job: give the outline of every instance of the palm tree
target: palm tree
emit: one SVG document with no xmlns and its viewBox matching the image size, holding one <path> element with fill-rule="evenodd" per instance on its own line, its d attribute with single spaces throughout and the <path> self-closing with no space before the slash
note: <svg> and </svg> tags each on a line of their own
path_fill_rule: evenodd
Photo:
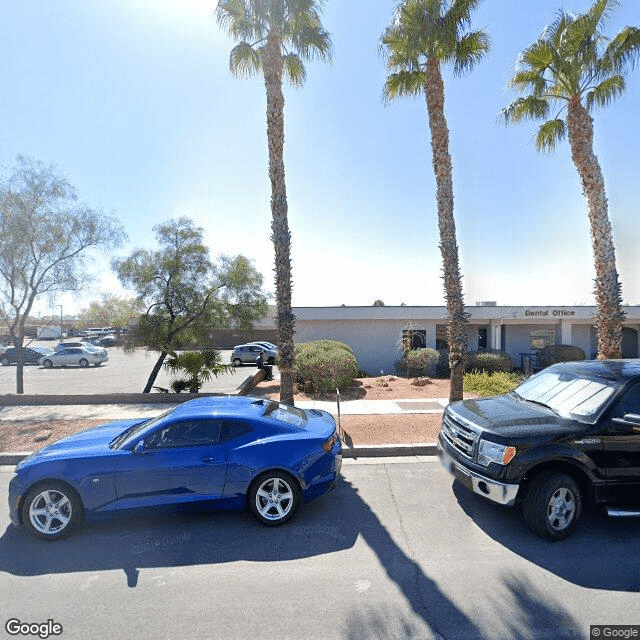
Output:
<svg viewBox="0 0 640 640">
<path fill-rule="evenodd" d="M 291 304 L 291 289 L 292 285 L 290 251 L 291 237 L 289 228 L 283 153 L 284 143 L 284 98 L 282 90 L 283 74 L 295 86 L 302 86 L 306 76 L 304 61 L 316 58 L 327 61 L 331 60 L 332 46 L 329 33 L 322 27 L 320 19 L 322 0 L 219 0 L 216 11 L 217 21 L 237 43 L 230 53 L 230 69 L 237 76 L 244 77 L 261 73 L 265 81 L 267 109 L 267 132 L 269 159 L 269 175 L 271 183 L 272 239 L 275 251 L 276 317 L 277 338 L 279 347 L 279 367 L 281 375 L 281 402 L 293 404 L 293 380 L 295 319 Z"/>
<path fill-rule="evenodd" d="M 640 43 L 640 31 L 634 27 L 626 27 L 610 41 L 602 33 L 603 22 L 612 8 L 618 3 L 614 0 L 597 0 L 586 13 L 575 15 L 560 11 L 554 22 L 546 28 L 538 40 L 522 52 L 510 86 L 525 94 L 519 97 L 502 111 L 504 123 L 518 123 L 526 119 L 544 121 L 537 131 L 535 142 L 540 151 L 550 151 L 568 134 L 572 158 L 580 177 L 587 204 L 595 267 L 595 292 L 597 307 L 598 359 L 619 358 L 621 354 L 622 324 L 624 313 L 622 309 L 621 290 L 616 264 L 604 179 L 598 159 L 593 150 L 593 120 L 590 114 L 595 106 L 607 106 L 625 90 L 624 71 L 637 60 Z M 566 108 L 566 119 L 562 118 Z"/>
<path fill-rule="evenodd" d="M 386 57 L 389 73 L 382 92 L 387 101 L 401 97 L 425 94 L 430 128 L 434 172 L 436 181 L 438 221 L 446 302 L 449 351 L 449 362 L 451 373 L 450 401 L 462 399 L 467 336 L 465 331 L 469 315 L 465 312 L 454 217 L 452 167 L 449 151 L 449 132 L 444 110 L 444 84 L 441 73 L 441 65 L 453 65 L 454 74 L 458 75 L 470 70 L 489 50 L 488 36 L 482 31 L 468 31 L 471 13 L 481 0 L 454 0 L 450 3 L 443 0 L 404 0 L 396 10 L 392 23 L 381 36 L 381 48 Z"/>
</svg>

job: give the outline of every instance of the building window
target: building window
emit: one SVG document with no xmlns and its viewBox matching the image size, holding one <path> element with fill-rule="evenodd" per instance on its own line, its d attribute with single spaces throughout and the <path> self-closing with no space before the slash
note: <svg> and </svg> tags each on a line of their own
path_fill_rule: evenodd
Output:
<svg viewBox="0 0 640 640">
<path fill-rule="evenodd" d="M 532 351 L 539 350 L 546 347 L 555 345 L 555 329 L 538 329 L 530 332 L 530 343 Z"/>
<path fill-rule="evenodd" d="M 408 329 L 402 330 L 402 348 L 405 353 L 411 349 L 426 348 L 426 330 Z"/>
</svg>

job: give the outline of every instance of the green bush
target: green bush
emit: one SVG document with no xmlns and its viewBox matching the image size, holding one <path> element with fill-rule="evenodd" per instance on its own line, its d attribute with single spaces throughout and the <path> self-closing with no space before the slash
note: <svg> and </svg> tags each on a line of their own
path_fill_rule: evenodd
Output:
<svg viewBox="0 0 640 640">
<path fill-rule="evenodd" d="M 294 370 L 296 381 L 302 384 L 310 383 L 314 392 L 323 393 L 335 391 L 336 388 L 341 390 L 350 386 L 358 374 L 358 365 L 352 350 L 346 344 L 329 340 L 321 340 L 308 343 L 302 343 L 295 346 L 295 359 Z"/>
<path fill-rule="evenodd" d="M 432 348 L 419 348 L 408 351 L 405 358 L 408 375 L 423 375 L 433 366 L 437 364 L 440 358 L 440 353 L 436 350 Z"/>
<path fill-rule="evenodd" d="M 513 363 L 509 355 L 502 350 L 488 350 L 476 351 L 467 353 L 465 369 L 470 372 L 474 371 L 491 373 L 498 372 L 509 372 L 513 370 Z"/>
<path fill-rule="evenodd" d="M 540 368 L 543 368 L 559 362 L 582 360 L 586 359 L 586 354 L 580 347 L 569 345 L 555 345 L 542 348 L 538 352 Z"/>
<path fill-rule="evenodd" d="M 500 395 L 508 392 L 515 388 L 522 380 L 522 376 L 512 372 L 496 372 L 492 373 L 486 372 L 475 371 L 464 375 L 464 391 L 482 396 L 487 396 Z"/>
</svg>

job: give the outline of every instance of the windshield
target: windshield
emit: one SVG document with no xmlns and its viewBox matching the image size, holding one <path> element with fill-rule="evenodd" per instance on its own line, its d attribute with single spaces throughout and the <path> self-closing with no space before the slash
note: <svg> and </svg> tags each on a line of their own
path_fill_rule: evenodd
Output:
<svg viewBox="0 0 640 640">
<path fill-rule="evenodd" d="M 164 418 L 175 410 L 175 407 L 173 409 L 166 411 L 158 416 L 135 424 L 130 427 L 117 436 L 108 446 L 112 449 L 116 449 L 125 447 L 144 430 L 154 427 L 161 422 Z"/>
<path fill-rule="evenodd" d="M 264 416 L 273 418 L 283 422 L 297 426 L 301 428 L 305 427 L 307 420 L 305 413 L 300 409 L 272 401 L 267 406 Z"/>
<path fill-rule="evenodd" d="M 597 378 L 580 377 L 569 373 L 547 372 L 543 371 L 527 380 L 515 389 L 515 393 L 523 399 L 546 406 L 562 417 L 589 423 L 595 423 L 605 408 L 609 399 L 622 387 L 623 381 L 608 380 Z"/>
</svg>

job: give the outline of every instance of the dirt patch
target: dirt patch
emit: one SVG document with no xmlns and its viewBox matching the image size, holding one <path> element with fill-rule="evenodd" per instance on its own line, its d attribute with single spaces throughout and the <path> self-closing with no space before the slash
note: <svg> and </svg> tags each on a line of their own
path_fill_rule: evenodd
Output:
<svg viewBox="0 0 640 640">
<path fill-rule="evenodd" d="M 341 392 L 341 400 L 386 400 L 409 399 L 415 400 L 424 399 L 449 398 L 450 379 L 422 378 L 410 379 L 393 376 L 380 376 L 382 377 L 356 379 L 353 386 Z M 279 398 L 280 388 L 276 380 L 275 382 L 261 382 L 248 393 L 252 395 L 259 395 L 275 399 Z M 296 400 L 326 400 L 335 401 L 336 393 L 326 395 L 298 392 L 294 394 Z M 475 395 L 464 393 L 464 397 L 476 397 Z"/>
<path fill-rule="evenodd" d="M 27 421 L 0 421 L 0 451 L 9 453 L 34 451 L 71 434 L 105 422 L 105 420 L 81 420 Z M 51 436 L 43 441 L 35 442 L 34 438 L 45 429 L 51 431 Z"/>
</svg>

